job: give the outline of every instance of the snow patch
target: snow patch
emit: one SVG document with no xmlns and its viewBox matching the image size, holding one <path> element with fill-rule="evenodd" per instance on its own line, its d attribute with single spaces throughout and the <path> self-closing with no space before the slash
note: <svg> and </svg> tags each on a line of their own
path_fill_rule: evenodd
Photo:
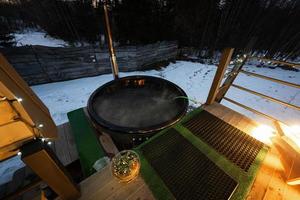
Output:
<svg viewBox="0 0 300 200">
<path fill-rule="evenodd" d="M 16 156 L 14 157 L 4 161 L 0 162 L 0 185 L 1 185 L 10 181 L 13 177 L 15 171 L 25 166 L 25 165 L 21 160 L 19 156 Z"/>
<path fill-rule="evenodd" d="M 35 45 L 47 46 L 52 47 L 61 47 L 68 46 L 68 45 L 65 41 L 58 39 L 53 38 L 48 35 L 43 31 L 29 30 L 28 31 L 17 33 L 15 33 L 11 34 L 15 37 L 16 42 L 16 46 Z"/>
</svg>

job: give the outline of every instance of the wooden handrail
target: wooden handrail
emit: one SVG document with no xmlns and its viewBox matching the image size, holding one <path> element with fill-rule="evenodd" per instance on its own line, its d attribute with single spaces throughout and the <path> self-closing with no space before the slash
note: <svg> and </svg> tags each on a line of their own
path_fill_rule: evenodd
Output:
<svg viewBox="0 0 300 200">
<path fill-rule="evenodd" d="M 286 65 L 292 68 L 298 67 L 296 68 L 299 68 L 300 67 L 300 63 L 295 63 L 283 61 L 266 58 L 258 57 L 252 56 L 254 57 L 250 57 L 250 59 L 256 59 L 264 61 L 268 61 L 274 63 Z"/>
<path fill-rule="evenodd" d="M 255 95 L 258 96 L 265 98 L 272 101 L 283 105 L 286 106 L 299 110 L 300 110 L 300 107 L 289 103 L 283 101 L 269 96 L 265 95 L 261 93 L 257 92 L 254 91 L 238 85 L 232 84 L 232 86 L 239 89 Z"/>
<path fill-rule="evenodd" d="M 223 97 L 223 99 L 229 102 L 239 106 L 245 109 L 260 115 L 269 119 L 273 121 L 280 121 L 278 120 L 273 117 L 261 112 L 249 107 L 245 105 L 235 101 L 229 98 L 225 97 Z"/>
<path fill-rule="evenodd" d="M 207 98 L 206 103 L 208 105 L 212 104 L 216 99 L 221 82 L 227 67 L 228 67 L 229 64 L 234 50 L 233 48 L 225 48 L 222 53 L 222 55 L 220 61 L 218 65 L 218 68 L 216 72 Z"/>
<path fill-rule="evenodd" d="M 291 82 L 284 81 L 277 79 L 273 78 L 258 74 L 250 72 L 243 70 L 240 71 L 240 72 L 245 74 L 248 75 L 257 77 L 263 79 L 272 81 L 278 83 L 289 86 L 294 87 L 300 89 L 300 85 L 293 83 L 289 83 Z"/>
<path fill-rule="evenodd" d="M 263 94 L 249 89 L 232 83 L 234 82 L 232 81 L 228 81 L 227 80 L 228 84 L 223 84 L 223 86 L 218 88 L 217 97 L 220 97 L 215 99 L 215 100 L 219 102 L 223 99 L 234 104 L 252 112 L 260 115 L 269 119 L 273 121 L 280 121 L 273 117 L 242 104 L 229 98 L 225 97 L 225 95 L 229 88 L 231 86 L 247 92 L 267 99 L 279 104 L 290 107 L 295 109 L 300 110 L 300 107 L 283 101 Z M 281 84 L 299 89 L 300 89 L 300 85 L 277 79 L 262 75 L 242 70 L 241 66 L 238 71 L 233 71 L 235 77 L 239 72 L 240 72 L 245 74 L 266 80 L 274 82 Z M 267 58 L 253 57 L 249 57 L 249 59 L 258 59 L 266 61 L 270 61 L 274 63 L 283 64 L 288 66 L 292 68 L 296 67 L 300 67 L 300 64 L 283 61 L 269 59 Z"/>
</svg>

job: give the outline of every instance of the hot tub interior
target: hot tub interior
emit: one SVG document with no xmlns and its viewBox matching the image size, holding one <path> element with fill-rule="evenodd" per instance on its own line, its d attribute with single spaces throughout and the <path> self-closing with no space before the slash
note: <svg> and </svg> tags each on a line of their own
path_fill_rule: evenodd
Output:
<svg viewBox="0 0 300 200">
<path fill-rule="evenodd" d="M 187 99 L 180 97 L 186 97 L 185 92 L 175 84 L 166 80 L 160 78 L 148 76 L 131 76 L 114 80 L 105 84 L 96 90 L 90 97 L 88 105 L 88 110 L 93 120 L 102 127 L 113 131 L 117 131 L 123 133 L 145 133 L 160 130 L 178 121 L 186 112 L 188 104 Z"/>
</svg>

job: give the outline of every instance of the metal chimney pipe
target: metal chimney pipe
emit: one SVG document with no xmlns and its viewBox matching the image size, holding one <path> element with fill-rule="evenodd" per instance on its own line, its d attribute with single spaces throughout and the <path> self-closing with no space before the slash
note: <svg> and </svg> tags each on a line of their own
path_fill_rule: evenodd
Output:
<svg viewBox="0 0 300 200">
<path fill-rule="evenodd" d="M 108 46 L 110 55 L 110 59 L 111 63 L 112 71 L 114 78 L 114 79 L 118 79 L 119 77 L 119 71 L 117 62 L 116 58 L 115 49 L 114 49 L 112 36 L 110 24 L 109 17 L 108 13 L 107 0 L 104 0 L 104 6 L 103 4 L 104 11 L 104 15 L 105 19 L 106 29 L 108 41 Z"/>
</svg>

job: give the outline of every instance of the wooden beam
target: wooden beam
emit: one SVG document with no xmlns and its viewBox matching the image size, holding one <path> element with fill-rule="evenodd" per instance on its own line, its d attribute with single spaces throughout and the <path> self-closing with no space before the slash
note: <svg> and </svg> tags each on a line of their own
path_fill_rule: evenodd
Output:
<svg viewBox="0 0 300 200">
<path fill-rule="evenodd" d="M 236 64 L 235 65 L 232 70 L 231 72 L 224 82 L 222 86 L 218 91 L 216 98 L 216 100 L 219 104 L 223 98 L 226 94 L 232 84 L 241 70 L 247 60 L 247 56 L 242 56 L 242 61 Z"/>
<path fill-rule="evenodd" d="M 71 200 L 76 199 L 80 197 L 80 192 L 78 187 L 69 175 L 66 170 L 49 147 L 49 146 L 40 140 L 35 140 L 22 146 L 21 150 L 22 154 L 21 160 L 28 166 L 46 183 L 47 183 L 50 188 L 59 195 L 60 199 L 65 200 Z"/>
<path fill-rule="evenodd" d="M 263 94 L 246 88 L 238 85 L 232 84 L 232 87 L 234 87 L 249 93 L 260 97 L 265 98 L 271 101 L 282 105 L 288 107 L 299 110 L 300 112 L 300 106 L 294 105 L 287 102 L 282 101 L 282 100 L 271 97 Z"/>
<path fill-rule="evenodd" d="M 234 49 L 232 48 L 227 48 L 223 50 L 220 62 L 213 81 L 206 103 L 208 105 L 212 104 L 215 100 L 221 83 L 223 77 L 227 67 L 229 65 Z"/>
<path fill-rule="evenodd" d="M 272 81 L 280 84 L 286 85 L 292 87 L 294 87 L 300 89 L 300 85 L 295 83 L 291 83 L 286 81 L 281 80 L 269 77 L 258 74 L 243 70 L 240 70 L 240 72 L 250 76 L 252 76 L 266 80 Z"/>
<path fill-rule="evenodd" d="M 2 54 L 0 52 L 0 129 L 1 138 L 0 143 L 0 160 L 7 158 L 11 151 L 15 152 L 24 143 L 36 137 L 57 138 L 57 131 L 56 126 L 52 119 L 47 107 L 43 103 L 14 69 Z"/>
<path fill-rule="evenodd" d="M 273 117 L 270 116 L 254 109 L 247 106 L 231 99 L 226 97 L 223 98 L 223 99 L 231 103 L 241 107 L 254 113 L 262 116 L 269 119 L 269 120 L 274 121 L 279 121 Z"/>
<path fill-rule="evenodd" d="M 281 137 L 277 136 L 274 140 L 273 138 L 273 143 L 275 147 L 279 153 L 279 156 L 284 169 L 284 177 L 288 184 L 293 185 L 299 185 L 300 183 L 300 154 L 286 141 L 285 137 Z"/>
<path fill-rule="evenodd" d="M 300 67 L 300 63 L 295 63 L 284 61 L 276 60 L 267 58 L 259 57 L 254 57 L 256 56 L 250 58 L 255 59 L 257 59 L 263 61 L 268 61 L 272 63 L 280 64 L 288 66 L 292 68 L 298 68 Z"/>
</svg>

